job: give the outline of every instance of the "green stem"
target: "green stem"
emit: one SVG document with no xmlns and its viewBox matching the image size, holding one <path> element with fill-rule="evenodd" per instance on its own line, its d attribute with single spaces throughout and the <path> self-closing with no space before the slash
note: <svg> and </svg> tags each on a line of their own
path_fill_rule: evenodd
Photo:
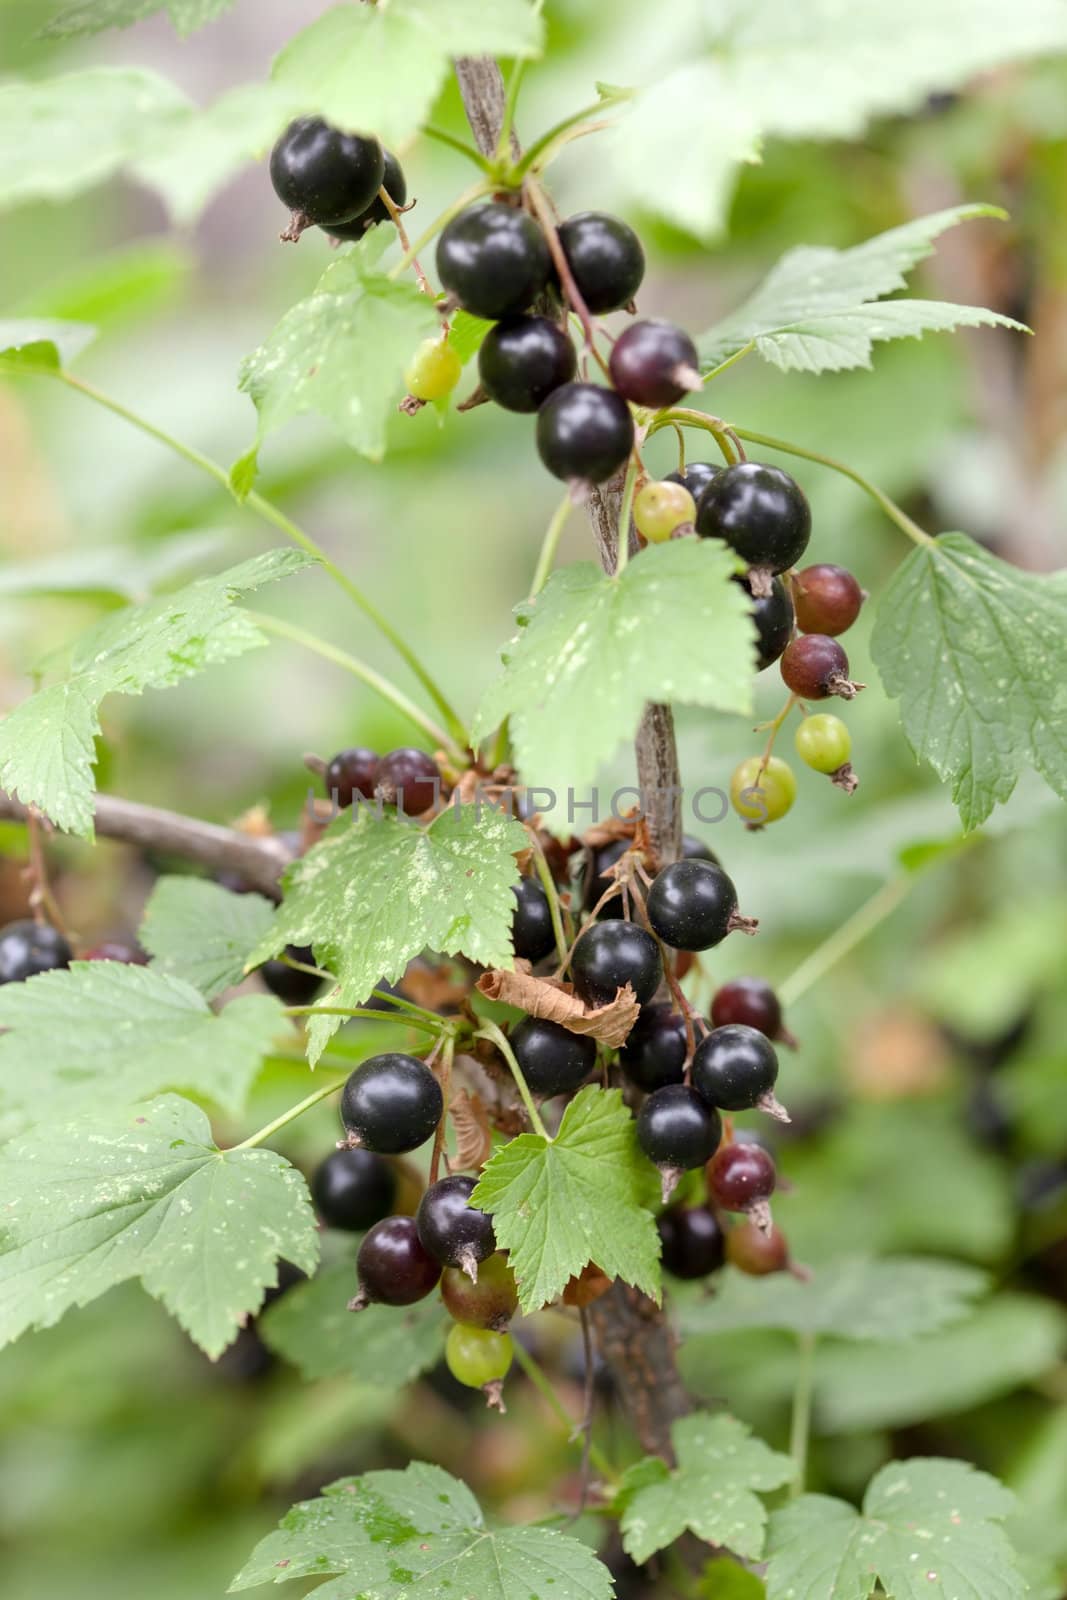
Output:
<svg viewBox="0 0 1067 1600">
<path fill-rule="evenodd" d="M 230 1148 L 229 1152 L 258 1147 L 272 1137 L 274 1134 L 308 1110 L 342 1088 L 347 1080 L 347 1075 L 333 1080 L 321 1086 L 302 1100 L 274 1119 L 244 1141 Z"/>
<path fill-rule="evenodd" d="M 543 540 L 530 592 L 532 598 L 540 593 L 548 579 L 553 567 L 563 529 L 572 506 L 569 490 L 555 510 L 550 521 Z"/>
<path fill-rule="evenodd" d="M 403 639 L 372 602 L 311 537 L 279 508 L 254 491 L 242 502 L 263 520 L 278 528 L 287 538 L 317 560 L 329 576 L 363 612 L 394 647 L 432 698 L 455 737 L 461 742 L 466 738 L 462 723 L 434 681 Z M 232 495 L 228 473 L 219 463 L 183 442 L 90 384 L 66 371 L 60 370 L 49 374 L 158 442 L 210 477 Z"/>
<path fill-rule="evenodd" d="M 420 130 L 423 135 L 451 148 L 473 162 L 490 178 L 495 174 L 493 164 L 470 144 L 446 130 L 430 125 L 423 125 Z"/>
<path fill-rule="evenodd" d="M 906 897 L 912 887 L 913 877 L 903 874 L 888 881 L 840 926 L 777 987 L 779 998 L 785 1006 L 794 1004 L 886 919 Z"/>
<path fill-rule="evenodd" d="M 407 250 L 401 258 L 389 271 L 387 275 L 390 280 L 396 280 L 412 265 L 420 251 L 435 238 L 450 221 L 474 201 L 491 190 L 492 186 L 488 181 L 483 181 L 467 190 L 450 206 L 440 213 Z"/>
<path fill-rule="evenodd" d="M 524 1076 L 507 1039 L 501 1030 L 495 1023 L 483 1018 L 481 1027 L 475 1037 L 486 1038 L 495 1044 L 505 1059 L 512 1073 L 535 1132 L 546 1141 L 550 1143 L 551 1139 L 535 1104 Z"/>
<path fill-rule="evenodd" d="M 322 1015 L 336 1015 L 348 1018 L 368 1018 L 381 1022 L 386 1019 L 380 1011 L 365 1007 L 342 1007 L 309 1005 L 300 1007 L 289 1007 L 285 1009 L 285 1015 L 295 1018 Z M 395 1019 L 406 1026 L 440 1036 L 451 1032 L 449 1025 L 439 1017 L 432 1023 L 414 1015 L 405 1014 Z"/>
<path fill-rule="evenodd" d="M 462 763 L 464 759 L 462 750 L 446 731 L 385 677 L 357 658 L 311 633 L 275 616 L 246 608 L 246 612 L 262 629 L 298 644 L 351 673 L 365 683 L 396 708 L 435 743 L 443 746 L 452 760 Z"/>
<path fill-rule="evenodd" d="M 557 887 L 552 875 L 542 846 L 534 830 L 530 829 L 529 834 L 533 851 L 534 861 L 538 876 L 548 901 L 557 950 L 561 964 L 566 961 L 569 947 L 564 928 Z"/>
<path fill-rule="evenodd" d="M 585 106 L 558 122 L 531 144 L 515 167 L 511 176 L 514 183 L 519 183 L 538 165 L 553 145 L 573 128 L 598 116 L 613 105 L 632 97 L 629 91 L 621 91 L 603 97 L 596 102 Z"/>
<path fill-rule="evenodd" d="M 753 340 L 745 344 L 732 355 L 710 370 L 704 377 L 703 381 L 705 385 L 724 373 L 755 350 L 755 341 Z"/>
<path fill-rule="evenodd" d="M 630 529 L 635 493 L 636 480 L 639 464 L 635 454 L 628 463 L 620 505 L 617 535 L 616 563 L 614 577 L 619 578 L 628 564 L 630 541 Z"/>
<path fill-rule="evenodd" d="M 811 1417 L 814 1386 L 816 1337 L 812 1332 L 798 1334 L 798 1364 L 793 1396 L 790 1439 L 790 1452 L 798 1470 L 790 1490 L 791 1496 L 796 1497 L 803 1493 L 805 1481 L 811 1425 Z"/>
<path fill-rule="evenodd" d="M 727 431 L 723 426 L 720 419 L 713 418 L 702 412 L 688 408 L 671 408 L 655 417 L 648 430 L 648 438 L 666 426 L 679 426 L 696 428 L 711 433 L 727 465 L 735 464 L 737 456 Z"/>
<path fill-rule="evenodd" d="M 514 1358 L 527 1378 L 542 1397 L 566 1432 L 569 1443 L 579 1443 L 582 1431 L 567 1411 L 550 1380 L 536 1360 L 519 1340 L 514 1340 Z M 591 1444 L 588 1458 L 605 1482 L 613 1484 L 619 1482 L 619 1475 L 597 1445 Z"/>
<path fill-rule="evenodd" d="M 912 541 L 921 546 L 933 546 L 935 540 L 911 518 L 883 491 L 857 471 L 836 459 L 763 434 L 738 428 L 733 430 L 738 437 L 748 442 L 814 462 L 835 471 L 849 479 L 868 495 L 880 508 Z"/>
</svg>

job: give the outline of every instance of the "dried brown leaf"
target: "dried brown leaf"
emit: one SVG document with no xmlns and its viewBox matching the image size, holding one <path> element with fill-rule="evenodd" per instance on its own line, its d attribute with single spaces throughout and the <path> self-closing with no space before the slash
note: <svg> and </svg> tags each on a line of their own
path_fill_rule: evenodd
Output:
<svg viewBox="0 0 1067 1600">
<path fill-rule="evenodd" d="M 613 1001 L 600 1007 L 588 1008 L 573 992 L 571 986 L 554 979 L 536 978 L 529 972 L 528 964 L 519 962 L 513 971 L 489 970 L 478 980 L 477 989 L 488 998 L 517 1007 L 530 1015 L 555 1022 L 578 1034 L 591 1036 L 611 1048 L 619 1048 L 626 1040 L 637 1018 L 640 1008 L 631 986 L 627 985 L 617 993 Z"/>
<path fill-rule="evenodd" d="M 489 1158 L 492 1148 L 492 1139 L 488 1108 L 479 1095 L 461 1088 L 451 1101 L 449 1111 L 457 1137 L 456 1154 L 447 1160 L 448 1170 L 452 1173 L 470 1170 L 478 1171 Z"/>
</svg>

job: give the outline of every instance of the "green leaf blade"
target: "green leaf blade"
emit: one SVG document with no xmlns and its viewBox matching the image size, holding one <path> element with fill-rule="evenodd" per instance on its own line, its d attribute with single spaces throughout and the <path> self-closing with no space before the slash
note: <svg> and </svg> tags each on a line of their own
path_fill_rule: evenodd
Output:
<svg viewBox="0 0 1067 1600">
<path fill-rule="evenodd" d="M 165 10 L 180 37 L 184 37 L 218 17 L 233 4 L 233 0 L 81 0 L 60 13 L 43 31 L 46 36 L 61 38 L 93 34 L 112 28 L 125 28 Z"/>
<path fill-rule="evenodd" d="M 210 1000 L 242 979 L 251 951 L 266 934 L 275 912 L 271 901 L 255 893 L 235 894 L 212 882 L 188 877 L 160 877 L 148 902 L 140 933 L 142 946 L 154 959 L 154 970 L 185 980 Z"/>
<path fill-rule="evenodd" d="M 298 1367 L 305 1381 L 346 1376 L 381 1387 L 400 1388 L 437 1364 L 443 1353 L 448 1315 L 435 1295 L 407 1309 L 372 1305 L 356 1316 L 346 1308 L 356 1285 L 350 1260 L 321 1270 L 311 1282 L 295 1287 L 271 1307 L 259 1324 L 263 1339 L 274 1352 Z"/>
<path fill-rule="evenodd" d="M 96 329 L 84 323 L 47 319 L 19 319 L 15 320 L 0 320 L 0 373 L 16 375 L 21 372 L 55 372 L 69 365 L 96 338 Z"/>
</svg>

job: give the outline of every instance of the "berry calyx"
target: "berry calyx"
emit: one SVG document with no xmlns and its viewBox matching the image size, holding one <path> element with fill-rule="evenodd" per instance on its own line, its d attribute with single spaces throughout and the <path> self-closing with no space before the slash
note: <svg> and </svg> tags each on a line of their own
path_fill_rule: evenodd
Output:
<svg viewBox="0 0 1067 1600">
<path fill-rule="evenodd" d="M 408 816 L 418 816 L 436 804 L 440 794 L 440 775 L 434 759 L 425 752 L 413 747 L 401 747 L 383 756 L 379 764 L 375 791 L 387 804 L 396 805 Z"/>
<path fill-rule="evenodd" d="M 351 1144 L 381 1154 L 404 1154 L 417 1148 L 433 1135 L 444 1111 L 442 1091 L 436 1079 L 422 1061 L 404 1053 L 388 1052 L 369 1058 L 349 1076 L 342 1093 L 340 1111 Z"/>
<path fill-rule="evenodd" d="M 420 1243 L 443 1266 L 461 1268 L 473 1282 L 477 1280 L 479 1264 L 496 1251 L 496 1241 L 491 1216 L 468 1203 L 478 1181 L 465 1175 L 453 1175 L 439 1181 L 426 1190 L 419 1205 L 416 1220 Z"/>
<path fill-rule="evenodd" d="M 723 469 L 713 480 L 698 502 L 696 527 L 700 536 L 721 538 L 752 568 L 764 573 L 780 573 L 795 565 L 806 549 L 812 528 L 809 504 L 796 481 L 780 468 L 753 462 L 740 462 Z M 767 585 L 754 584 L 754 593 Z"/>
<path fill-rule="evenodd" d="M 514 1276 L 505 1256 L 497 1251 L 480 1264 L 476 1283 L 459 1268 L 446 1268 L 441 1277 L 441 1296 L 448 1311 L 455 1320 L 471 1326 L 503 1331 L 518 1307 L 518 1291 Z"/>
<path fill-rule="evenodd" d="M 297 1007 L 310 1004 L 321 989 L 323 979 L 314 973 L 303 971 L 280 959 L 270 959 L 258 969 L 265 986 L 287 1006 Z M 299 947 L 290 945 L 284 950 L 287 957 L 305 967 L 316 965 L 312 947 Z"/>
<path fill-rule="evenodd" d="M 485 1392 L 488 1405 L 502 1413 L 506 1410 L 502 1397 L 502 1384 L 513 1362 L 513 1343 L 510 1335 L 456 1323 L 449 1332 L 445 1348 L 446 1363 L 453 1377 L 464 1386 Z"/>
<path fill-rule="evenodd" d="M 392 1216 L 374 1225 L 363 1238 L 357 1257 L 358 1294 L 348 1305 L 348 1310 L 361 1311 L 371 1304 L 402 1306 L 413 1304 L 429 1295 L 438 1284 L 441 1274 L 440 1264 L 430 1256 L 419 1240 L 414 1217 Z"/>
<path fill-rule="evenodd" d="M 513 316 L 498 322 L 489 332 L 479 349 L 478 368 L 482 386 L 491 399 L 507 410 L 522 413 L 534 413 L 553 392 L 575 378 L 577 359 L 573 341 L 554 323 L 543 316 Z"/>
<path fill-rule="evenodd" d="M 754 977 L 740 977 L 729 981 L 717 990 L 712 1001 L 710 1015 L 715 1028 L 736 1024 L 756 1029 L 769 1039 L 793 1045 L 797 1043 L 784 1027 L 781 1005 L 773 988 L 766 980 Z"/>
<path fill-rule="evenodd" d="M 345 223 L 334 224 L 325 230 L 333 237 L 343 242 L 358 241 L 371 226 L 392 220 L 389 211 L 379 193 L 367 209 Z M 383 148 L 384 172 L 380 188 L 384 188 L 398 211 L 406 205 L 408 191 L 405 176 L 398 160 L 393 153 Z"/>
<path fill-rule="evenodd" d="M 724 1209 L 733 1212 L 746 1212 L 760 1231 L 767 1232 L 772 1227 L 768 1202 L 776 1187 L 776 1169 L 772 1158 L 761 1146 L 750 1142 L 733 1142 L 722 1147 L 709 1165 L 707 1177 L 709 1192 L 713 1200 Z"/>
<path fill-rule="evenodd" d="M 72 957 L 72 951 L 66 939 L 52 926 L 29 919 L 19 919 L 0 929 L 0 984 L 23 981 L 45 972 L 69 967 Z"/>
<path fill-rule="evenodd" d="M 702 383 L 696 346 L 687 333 L 676 325 L 661 319 L 647 319 L 630 324 L 613 344 L 609 365 L 612 381 L 619 394 L 634 404 L 658 409 L 674 404 L 689 391 L 700 388 Z"/>
<path fill-rule="evenodd" d="M 667 1002 L 643 1007 L 619 1055 L 619 1065 L 631 1082 L 644 1091 L 650 1093 L 666 1085 L 683 1082 L 687 1049 L 685 1018 Z"/>
<path fill-rule="evenodd" d="M 683 1171 L 701 1167 L 713 1156 L 721 1140 L 722 1128 L 718 1112 L 707 1104 L 692 1088 L 684 1084 L 670 1084 L 655 1091 L 644 1102 L 637 1120 L 638 1139 L 644 1154 L 661 1170 L 664 1202 L 669 1199 Z"/>
<path fill-rule="evenodd" d="M 534 964 L 543 959 L 555 949 L 556 943 L 548 897 L 540 882 L 533 878 L 525 878 L 512 887 L 516 905 L 512 921 L 512 940 L 515 955 Z"/>
<path fill-rule="evenodd" d="M 637 234 L 621 219 L 601 212 L 587 211 L 568 218 L 558 227 L 559 240 L 575 283 L 588 311 L 601 314 L 624 307 L 634 298 L 644 277 L 645 256 Z"/>
<path fill-rule="evenodd" d="M 778 1059 L 772 1044 L 762 1032 L 743 1024 L 732 1024 L 712 1029 L 696 1048 L 692 1065 L 692 1085 L 707 1102 L 720 1110 L 741 1111 L 758 1107 L 770 1111 L 781 1120 L 788 1120 L 772 1094 L 778 1075 Z"/>
<path fill-rule="evenodd" d="M 436 253 L 437 273 L 441 283 L 470 314 L 493 320 L 520 313 L 527 309 L 548 284 L 552 264 L 548 247 L 538 226 L 527 213 L 501 202 L 492 201 L 468 207 L 446 225 L 440 236 Z"/>
<path fill-rule="evenodd" d="M 705 462 L 689 462 L 684 469 L 679 469 L 665 475 L 665 481 L 678 483 L 687 489 L 697 503 L 713 479 L 722 471 L 721 464 Z"/>
<path fill-rule="evenodd" d="M 763 1276 L 790 1269 L 790 1257 L 787 1241 L 780 1229 L 773 1225 L 765 1232 L 747 1219 L 728 1230 L 725 1241 L 726 1260 L 733 1266 L 748 1275 Z M 798 1275 L 803 1275 L 798 1268 Z"/>
<path fill-rule="evenodd" d="M 864 592 L 855 576 L 843 567 L 827 563 L 811 565 L 794 575 L 793 590 L 798 626 L 802 632 L 838 636 L 852 626 L 859 614 L 865 598 Z"/>
<path fill-rule="evenodd" d="M 644 538 L 652 543 L 666 542 L 678 529 L 688 525 L 691 532 L 695 516 L 695 504 L 690 491 L 680 484 L 665 480 L 646 483 L 635 497 L 633 513 L 635 525 Z"/>
<path fill-rule="evenodd" d="M 731 778 L 731 801 L 735 809 L 752 829 L 781 819 L 792 808 L 797 792 L 796 778 L 790 767 L 782 759 L 772 756 L 765 765 L 761 757 L 753 756 L 740 763 Z"/>
<path fill-rule="evenodd" d="M 718 1270 L 724 1264 L 726 1241 L 723 1229 L 713 1210 L 707 1206 L 689 1207 L 678 1206 L 665 1212 L 658 1218 L 657 1227 L 660 1235 L 662 1263 L 665 1270 L 675 1277 L 687 1281 L 699 1280 Z"/>
<path fill-rule="evenodd" d="M 662 963 L 656 940 L 645 930 L 625 921 L 608 921 L 587 926 L 575 946 L 571 962 L 571 974 L 576 993 L 589 1006 L 602 1006 L 614 1000 L 618 991 L 629 983 L 639 1004 L 643 1006 L 651 1001 L 662 979 Z"/>
<path fill-rule="evenodd" d="M 836 639 L 824 634 L 802 634 L 788 645 L 781 659 L 780 670 L 785 685 L 802 700 L 816 700 L 834 696 L 851 699 L 866 686 L 849 680 L 849 657 Z"/>
<path fill-rule="evenodd" d="M 381 1158 L 367 1150 L 343 1148 L 332 1152 L 318 1167 L 311 1181 L 311 1190 L 318 1216 L 329 1227 L 346 1231 L 363 1232 L 389 1215 L 395 1202 L 397 1184 L 394 1172 Z"/>
<path fill-rule="evenodd" d="M 378 780 L 379 758 L 377 753 L 364 747 L 351 747 L 335 754 L 326 767 L 324 781 L 326 794 L 339 809 L 350 806 L 357 794 L 368 800 L 372 798 Z"/>
<path fill-rule="evenodd" d="M 405 382 L 410 395 L 424 402 L 432 402 L 446 397 L 456 386 L 462 374 L 462 362 L 446 339 L 438 336 L 427 339 L 418 346 L 405 372 Z"/>
<path fill-rule="evenodd" d="M 317 117 L 303 117 L 291 123 L 274 146 L 270 158 L 270 176 L 276 194 L 294 215 L 284 238 L 295 239 L 311 223 L 326 225 L 348 222 L 371 206 L 383 181 L 385 170 L 383 150 L 376 139 L 344 133 Z"/>
<path fill-rule="evenodd" d="M 597 484 L 611 477 L 626 462 L 634 443 L 633 418 L 624 400 L 611 390 L 593 384 L 572 382 L 555 389 L 539 410 L 536 428 L 537 448 L 543 463 L 552 474 L 568 483 Z"/>
<path fill-rule="evenodd" d="M 556 1022 L 530 1016 L 518 1024 L 511 1033 L 509 1042 L 531 1093 L 543 1097 L 572 1093 L 583 1084 L 592 1072 L 596 1062 L 596 1042 L 592 1037 L 574 1033 Z"/>
<path fill-rule="evenodd" d="M 755 595 L 749 578 L 735 579 L 751 597 L 751 614 L 756 627 L 757 662 L 756 671 L 762 671 L 779 659 L 792 638 L 795 624 L 794 608 L 788 589 L 781 579 L 775 576 L 771 578 L 767 593 Z"/>
<path fill-rule="evenodd" d="M 755 932 L 756 923 L 738 913 L 736 891 L 731 880 L 720 866 L 700 859 L 690 859 L 672 863 L 657 874 L 647 896 L 646 909 L 650 925 L 658 937 L 673 948 L 688 951 L 702 951 L 717 945 L 732 931 Z"/>
</svg>

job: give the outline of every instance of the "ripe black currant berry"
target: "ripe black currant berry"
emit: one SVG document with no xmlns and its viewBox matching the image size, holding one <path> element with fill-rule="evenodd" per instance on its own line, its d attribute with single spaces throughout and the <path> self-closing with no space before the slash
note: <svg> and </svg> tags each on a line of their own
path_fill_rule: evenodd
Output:
<svg viewBox="0 0 1067 1600">
<path fill-rule="evenodd" d="M 270 160 L 270 175 L 276 193 L 294 214 L 294 236 L 309 223 L 327 224 L 348 222 L 371 206 L 383 181 L 385 168 L 383 150 L 376 139 L 341 132 L 318 117 L 305 117 L 291 123 L 274 146 Z"/>
<path fill-rule="evenodd" d="M 512 921 L 512 938 L 515 955 L 532 963 L 540 961 L 555 949 L 555 938 L 548 898 L 541 884 L 534 878 L 525 878 L 512 888 L 517 902 Z"/>
<path fill-rule="evenodd" d="M 349 1304 L 349 1310 L 359 1311 L 371 1304 L 402 1306 L 413 1304 L 429 1295 L 437 1285 L 441 1276 L 441 1265 L 425 1250 L 419 1239 L 415 1219 L 408 1216 L 392 1216 L 378 1223 L 368 1231 L 359 1248 L 356 1265 L 360 1292 Z"/>
<path fill-rule="evenodd" d="M 697 349 L 689 335 L 676 325 L 661 319 L 648 319 L 633 323 L 619 336 L 612 348 L 609 365 L 612 380 L 619 393 L 632 403 L 657 409 L 674 404 L 688 392 L 701 386 Z"/>
<path fill-rule="evenodd" d="M 691 462 L 683 469 L 666 474 L 664 481 L 676 482 L 688 489 L 696 504 L 711 482 L 722 470 L 721 465 L 705 462 Z"/>
<path fill-rule="evenodd" d="M 436 255 L 437 273 L 442 284 L 471 314 L 492 320 L 524 312 L 544 289 L 551 273 L 551 257 L 541 230 L 526 212 L 496 201 L 471 206 L 452 219 L 440 234 Z"/>
<path fill-rule="evenodd" d="M 629 408 L 621 397 L 611 390 L 591 384 L 574 382 L 556 389 L 540 409 L 537 418 L 537 448 L 542 461 L 549 471 L 564 481 L 597 484 L 612 476 L 626 461 L 634 444 L 634 424 Z"/>
<path fill-rule="evenodd" d="M 801 488 L 790 475 L 777 467 L 742 461 L 720 471 L 701 497 L 697 510 L 697 532 L 703 537 L 720 537 L 750 566 L 776 574 L 794 566 L 806 550 L 811 530 L 810 508 Z"/>
<path fill-rule="evenodd" d="M 774 1191 L 776 1183 L 776 1169 L 772 1158 L 761 1146 L 750 1142 L 733 1142 L 720 1149 L 708 1169 L 709 1192 L 714 1201 L 728 1211 L 753 1213 L 758 1226 L 762 1227 L 764 1218 L 769 1229 L 770 1221 L 766 1203 Z"/>
<path fill-rule="evenodd" d="M 748 1275 L 759 1276 L 772 1274 L 790 1268 L 790 1255 L 786 1238 L 775 1225 L 766 1233 L 751 1220 L 747 1220 L 730 1228 L 726 1236 L 726 1257 L 730 1264 Z"/>
<path fill-rule="evenodd" d="M 592 1006 L 604 1005 L 614 1000 L 618 990 L 629 983 L 639 1004 L 643 1006 L 651 1001 L 662 979 L 662 964 L 656 940 L 647 932 L 626 921 L 608 921 L 587 926 L 575 946 L 571 962 L 571 974 L 576 992 L 585 1003 Z"/>
<path fill-rule="evenodd" d="M 425 1191 L 416 1216 L 418 1235 L 424 1248 L 443 1266 L 461 1268 L 474 1282 L 478 1275 L 478 1265 L 496 1252 L 496 1242 L 491 1215 L 469 1205 L 470 1198 L 476 1186 L 476 1180 L 463 1175 L 453 1175 L 439 1181 Z"/>
<path fill-rule="evenodd" d="M 574 1033 L 553 1021 L 532 1017 L 525 1017 L 512 1031 L 509 1042 L 531 1093 L 545 1098 L 573 1092 L 584 1083 L 594 1069 L 596 1058 L 596 1042 L 591 1037 Z"/>
<path fill-rule="evenodd" d="M 859 614 L 865 597 L 859 582 L 848 569 L 832 564 L 815 564 L 797 573 L 793 582 L 794 596 L 798 625 L 802 632 L 838 636 L 852 626 Z"/>
<path fill-rule="evenodd" d="M 703 1166 L 713 1155 L 719 1144 L 722 1130 L 719 1115 L 691 1088 L 684 1084 L 671 1084 L 657 1090 L 646 1099 L 637 1119 L 638 1140 L 645 1154 L 663 1173 L 664 1200 L 670 1197 L 681 1172 Z"/>
<path fill-rule="evenodd" d="M 315 975 L 291 966 L 280 958 L 266 961 L 258 970 L 267 988 L 286 1005 L 296 1007 L 310 1004 L 319 992 L 323 980 Z M 288 945 L 285 952 L 290 959 L 306 966 L 315 966 L 314 950 L 310 947 L 300 947 Z"/>
<path fill-rule="evenodd" d="M 802 700 L 816 700 L 834 696 L 850 699 L 866 686 L 849 680 L 849 660 L 844 648 L 834 639 L 824 634 L 803 634 L 792 641 L 781 656 L 780 671 L 786 686 Z"/>
<path fill-rule="evenodd" d="M 681 844 L 681 858 L 688 860 L 696 859 L 706 861 L 716 865 L 720 865 L 719 859 L 706 843 L 695 836 L 683 834 Z"/>
<path fill-rule="evenodd" d="M 482 386 L 491 399 L 503 408 L 520 413 L 535 412 L 554 391 L 574 378 L 577 366 L 575 347 L 567 334 L 545 316 L 513 316 L 500 321 L 490 331 L 479 349 L 478 366 Z"/>
<path fill-rule="evenodd" d="M 378 779 L 379 757 L 375 752 L 363 747 L 353 747 L 339 751 L 329 762 L 324 777 L 326 794 L 340 809 L 351 805 L 356 794 L 368 799 L 373 796 Z"/>
<path fill-rule="evenodd" d="M 737 1024 L 756 1029 L 769 1039 L 785 1042 L 792 1042 L 784 1029 L 781 1005 L 773 988 L 766 980 L 754 977 L 741 977 L 729 981 L 718 989 L 713 998 L 711 1008 L 711 1021 L 716 1028 Z"/>
<path fill-rule="evenodd" d="M 793 635 L 795 622 L 794 609 L 788 588 L 777 575 L 770 580 L 768 594 L 753 595 L 751 580 L 739 576 L 736 580 L 751 598 L 751 614 L 756 625 L 757 639 L 757 671 L 763 671 L 781 656 Z"/>
<path fill-rule="evenodd" d="M 378 194 L 369 207 L 346 223 L 340 223 L 326 229 L 333 237 L 346 242 L 361 239 L 369 227 L 391 220 L 389 210 Z M 394 205 L 399 209 L 405 205 L 407 198 L 407 188 L 405 176 L 398 160 L 392 152 L 383 149 L 384 171 L 381 187 L 385 189 Z"/>
<path fill-rule="evenodd" d="M 443 1114 L 443 1096 L 438 1082 L 423 1062 L 409 1055 L 390 1052 L 369 1058 L 350 1075 L 341 1096 L 341 1118 L 352 1140 L 367 1149 L 380 1154 L 403 1154 L 415 1149 L 432 1136 Z"/>
<path fill-rule="evenodd" d="M 716 1028 L 706 1035 L 695 1051 L 692 1069 L 692 1084 L 704 1099 L 721 1110 L 739 1111 L 754 1108 L 766 1097 L 772 1097 L 778 1074 L 778 1059 L 772 1044 L 762 1032 L 741 1023 Z"/>
<path fill-rule="evenodd" d="M 665 1085 L 683 1082 L 687 1047 L 685 1020 L 668 1002 L 643 1007 L 619 1055 L 619 1065 L 631 1082 L 649 1094 Z"/>
<path fill-rule="evenodd" d="M 376 790 L 387 804 L 396 804 L 408 816 L 418 816 L 435 804 L 440 794 L 440 775 L 435 762 L 426 752 L 410 747 L 401 747 L 383 756 L 379 763 Z"/>
<path fill-rule="evenodd" d="M 497 1252 L 480 1264 L 475 1283 L 460 1268 L 446 1268 L 441 1279 L 441 1295 L 447 1310 L 457 1323 L 499 1331 L 506 1328 L 518 1305 L 518 1291 L 514 1276 L 505 1256 Z"/>
<path fill-rule="evenodd" d="M 0 983 L 20 982 L 47 971 L 68 967 L 72 958 L 71 948 L 64 937 L 54 928 L 46 924 L 40 924 L 32 919 L 23 919 L 12 922 L 0 930 Z"/>
<path fill-rule="evenodd" d="M 397 1185 L 394 1171 L 378 1156 L 364 1149 L 340 1149 L 334 1151 L 319 1165 L 312 1179 L 311 1189 L 317 1212 L 328 1227 L 361 1233 L 389 1215 L 394 1205 Z"/>
<path fill-rule="evenodd" d="M 718 945 L 732 929 L 745 928 L 748 921 L 738 915 L 736 891 L 730 877 L 717 865 L 697 858 L 671 863 L 657 874 L 647 895 L 646 908 L 650 925 L 659 938 L 676 950 L 701 951 Z"/>
<path fill-rule="evenodd" d="M 633 299 L 644 277 L 645 257 L 638 236 L 624 221 L 609 214 L 589 211 L 577 214 L 565 220 L 559 227 L 559 239 L 578 290 L 589 311 L 600 314 L 624 307 Z"/>
<path fill-rule="evenodd" d="M 723 1230 L 713 1210 L 705 1206 L 672 1208 L 661 1215 L 657 1224 L 660 1236 L 663 1267 L 672 1275 L 683 1280 L 699 1280 L 721 1268 L 725 1258 L 725 1239 Z"/>
</svg>

